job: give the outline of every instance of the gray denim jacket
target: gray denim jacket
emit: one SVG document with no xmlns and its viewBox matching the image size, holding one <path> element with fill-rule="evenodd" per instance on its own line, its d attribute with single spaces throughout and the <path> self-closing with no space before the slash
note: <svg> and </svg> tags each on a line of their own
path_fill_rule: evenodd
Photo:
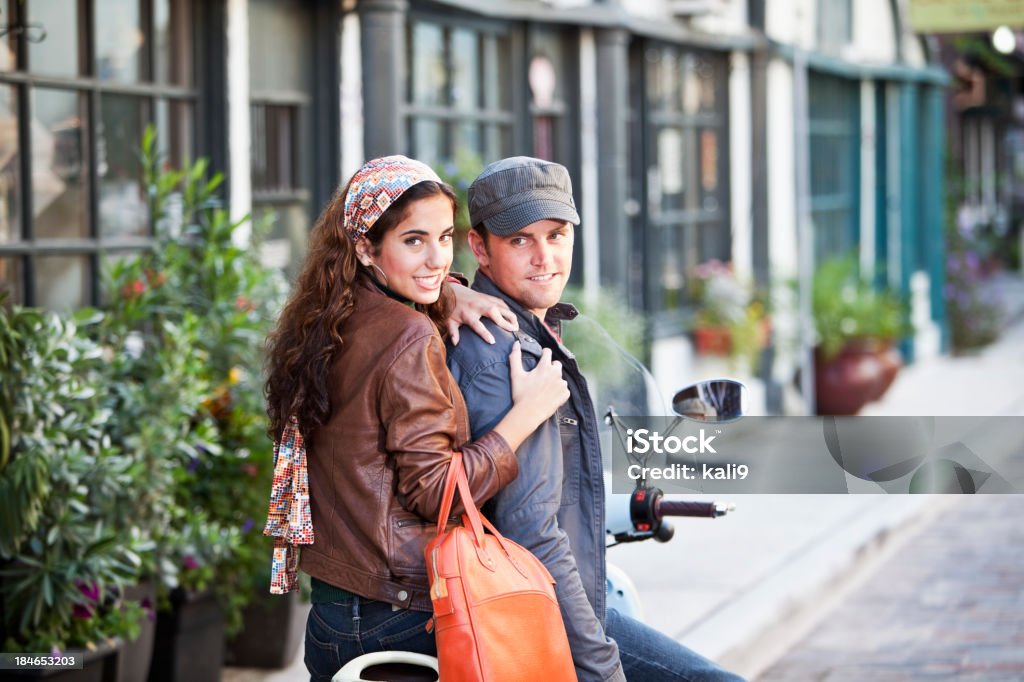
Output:
<svg viewBox="0 0 1024 682">
<path fill-rule="evenodd" d="M 500 291 L 489 278 L 478 272 L 472 288 L 503 299 L 518 316 L 520 331 L 514 335 L 485 320 L 497 343 L 491 346 L 472 333 L 462 333 L 459 346 L 448 346 L 448 364 L 465 397 L 473 439 L 491 430 L 512 407 L 508 357 L 515 339 L 520 341 L 526 370 L 535 367 L 545 346 L 561 361 L 572 398 L 518 448 L 519 475 L 484 506 L 484 512 L 504 535 L 532 551 L 543 562 L 557 582 L 555 587 L 579 679 L 583 682 L 625 680 L 616 643 L 604 634 L 606 608 L 604 487 L 597 421 L 587 385 L 572 354 L 535 316 Z M 575 318 L 577 311 L 569 304 L 558 304 L 548 311 L 546 322 L 559 335 L 562 321 Z"/>
</svg>

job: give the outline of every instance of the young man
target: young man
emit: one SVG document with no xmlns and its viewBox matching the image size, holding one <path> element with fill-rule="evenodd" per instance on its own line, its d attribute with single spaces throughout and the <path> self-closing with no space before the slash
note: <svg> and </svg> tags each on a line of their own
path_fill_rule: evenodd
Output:
<svg viewBox="0 0 1024 682">
<path fill-rule="evenodd" d="M 503 534 L 532 551 L 552 573 L 579 679 L 583 682 L 617 680 L 670 682 L 674 680 L 734 680 L 739 679 L 646 625 L 606 609 L 604 488 L 597 422 L 589 391 L 572 353 L 560 343 L 561 323 L 578 315 L 573 306 L 558 302 L 570 275 L 575 227 L 579 222 L 568 174 L 562 165 L 527 157 L 515 157 L 489 164 L 469 188 L 470 246 L 480 265 L 472 288 L 503 299 L 518 317 L 519 332 L 511 333 L 487 323 L 497 343 L 490 345 L 475 335 L 465 335 L 457 346 L 448 346 L 448 364 L 466 398 L 473 437 L 488 431 L 512 407 L 508 356 L 514 341 L 520 340 L 524 365 L 528 370 L 547 354 L 560 362 L 572 397 L 518 449 L 519 475 L 487 504 L 484 510 Z"/>
</svg>

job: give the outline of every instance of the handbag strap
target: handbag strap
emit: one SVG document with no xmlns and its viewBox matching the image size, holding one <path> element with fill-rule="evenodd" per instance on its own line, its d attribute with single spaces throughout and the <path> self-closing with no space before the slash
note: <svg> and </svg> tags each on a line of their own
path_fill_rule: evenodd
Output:
<svg viewBox="0 0 1024 682">
<path fill-rule="evenodd" d="M 437 524 L 437 535 L 439 536 L 444 532 L 447 520 L 450 516 L 459 473 L 462 469 L 462 453 L 459 451 L 454 451 L 450 461 L 442 497 L 442 501 Z"/>
<path fill-rule="evenodd" d="M 439 536 L 444 532 L 446 523 L 450 515 L 456 489 L 458 489 L 464 508 L 463 519 L 463 526 L 472 531 L 478 546 L 482 546 L 484 541 L 484 533 L 482 517 L 472 498 L 464 467 L 462 452 L 454 451 L 450 462 L 441 504 L 440 514 L 438 520 L 437 535 Z"/>
</svg>

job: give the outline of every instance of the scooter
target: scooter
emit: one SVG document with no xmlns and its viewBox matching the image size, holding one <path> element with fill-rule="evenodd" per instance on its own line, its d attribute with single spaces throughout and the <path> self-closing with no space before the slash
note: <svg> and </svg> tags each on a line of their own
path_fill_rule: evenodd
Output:
<svg viewBox="0 0 1024 682">
<path fill-rule="evenodd" d="M 600 326 L 581 315 L 573 324 L 590 342 L 589 353 L 578 353 L 577 358 L 589 384 L 595 405 L 606 406 L 600 431 L 603 454 L 611 453 L 612 438 L 623 442 L 630 437 L 619 415 L 665 415 L 654 379 L 644 365 L 614 342 Z M 665 517 L 719 518 L 736 508 L 728 503 L 667 499 L 659 488 L 648 485 L 644 478 L 639 478 L 631 494 L 613 493 L 608 456 L 605 456 L 605 486 L 607 547 L 652 539 L 667 543 L 674 535 L 674 528 Z M 719 423 L 735 421 L 744 415 L 748 399 L 747 389 L 742 383 L 731 379 L 713 379 L 692 384 L 676 392 L 672 400 L 671 420 L 664 432 L 666 436 L 684 420 Z M 438 663 L 435 657 L 404 651 L 367 653 L 350 661 L 334 675 L 331 682 L 435 682 L 438 678 Z M 640 596 L 635 584 L 625 571 L 608 561 L 606 568 L 607 606 L 636 619 L 643 620 Z M 636 458 L 635 463 L 644 466 L 647 459 Z M 577 343 L 566 341 L 570 347 L 577 348 Z"/>
</svg>

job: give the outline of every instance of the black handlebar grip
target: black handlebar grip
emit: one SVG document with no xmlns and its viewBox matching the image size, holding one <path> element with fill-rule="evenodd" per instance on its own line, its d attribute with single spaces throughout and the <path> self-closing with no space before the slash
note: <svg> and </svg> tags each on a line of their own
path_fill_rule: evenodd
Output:
<svg viewBox="0 0 1024 682">
<path fill-rule="evenodd" d="M 681 501 L 660 499 L 657 504 L 656 510 L 656 514 L 659 518 L 666 516 L 701 517 L 708 517 L 713 518 L 718 515 L 716 503 L 712 502 Z"/>
</svg>

